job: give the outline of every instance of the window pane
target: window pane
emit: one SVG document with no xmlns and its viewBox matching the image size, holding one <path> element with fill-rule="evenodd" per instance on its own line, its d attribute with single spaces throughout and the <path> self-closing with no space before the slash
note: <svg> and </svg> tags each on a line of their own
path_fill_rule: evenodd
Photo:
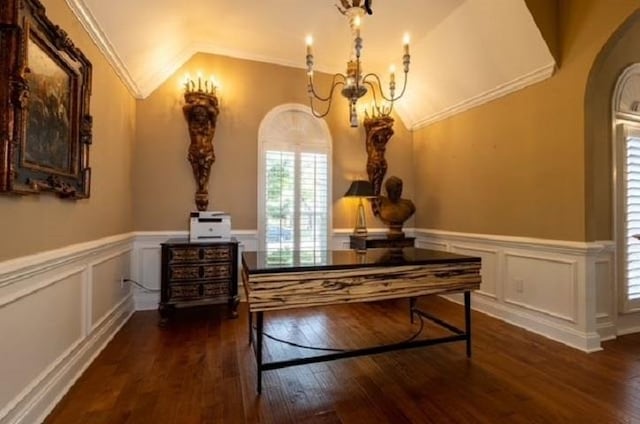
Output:
<svg viewBox="0 0 640 424">
<path fill-rule="evenodd" d="M 295 202 L 294 192 L 295 164 L 295 156 L 294 152 L 267 151 L 265 155 L 266 185 L 266 205 L 265 209 L 266 217 L 266 247 L 268 251 L 293 251 L 293 225 Z"/>
<path fill-rule="evenodd" d="M 265 246 L 267 251 L 285 253 L 295 250 L 306 251 L 325 251 L 328 247 L 329 168 L 327 153 L 273 150 L 265 151 L 265 199 Z M 303 255 L 296 258 L 306 263 L 313 263 L 324 260 L 324 253 Z"/>
<path fill-rule="evenodd" d="M 626 165 L 626 214 L 625 218 L 626 222 L 626 230 L 627 250 L 626 260 L 627 300 L 640 299 L 640 241 L 632 236 L 640 235 L 640 139 L 633 137 L 627 138 Z"/>
<path fill-rule="evenodd" d="M 327 207 L 328 201 L 328 156 L 323 153 L 304 153 L 300 154 L 300 213 L 299 217 L 300 239 L 300 250 L 327 250 L 328 219 Z"/>
</svg>

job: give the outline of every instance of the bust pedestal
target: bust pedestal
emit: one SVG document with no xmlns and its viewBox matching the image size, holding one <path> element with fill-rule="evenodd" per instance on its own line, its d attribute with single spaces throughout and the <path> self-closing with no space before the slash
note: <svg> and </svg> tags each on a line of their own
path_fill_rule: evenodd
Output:
<svg viewBox="0 0 640 424">
<path fill-rule="evenodd" d="M 389 238 L 385 235 L 366 235 L 350 234 L 350 249 L 365 250 L 371 248 L 395 248 L 414 247 L 415 237 Z"/>
</svg>

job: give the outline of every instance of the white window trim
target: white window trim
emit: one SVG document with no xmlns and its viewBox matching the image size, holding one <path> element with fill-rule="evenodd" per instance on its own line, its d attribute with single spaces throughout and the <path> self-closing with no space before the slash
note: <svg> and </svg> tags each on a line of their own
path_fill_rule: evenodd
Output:
<svg viewBox="0 0 640 424">
<path fill-rule="evenodd" d="M 287 103 L 275 107 L 269 111 L 261 121 L 258 132 L 258 188 L 257 192 L 258 210 L 258 250 L 262 251 L 266 250 L 266 215 L 265 204 L 263 201 L 265 195 L 265 172 L 264 163 L 265 145 L 273 148 L 279 145 L 285 150 L 290 149 L 291 146 L 286 139 L 277 137 L 277 135 L 269 134 L 272 124 L 283 114 L 294 111 L 305 113 L 313 117 L 312 111 L 309 106 L 295 103 Z M 329 128 L 325 120 L 314 117 L 314 120 L 317 124 L 316 128 L 321 134 L 326 143 L 327 149 L 322 149 L 322 153 L 326 152 L 328 156 L 327 207 L 327 235 L 328 249 L 331 245 L 331 236 L 333 227 L 332 212 L 333 199 L 332 182 L 333 178 L 332 165 L 333 159 L 332 150 L 333 142 Z"/>
<path fill-rule="evenodd" d="M 640 110 L 631 107 L 635 100 L 640 98 L 640 87 L 638 83 L 640 72 L 640 63 L 630 65 L 624 70 L 618 79 L 614 91 L 611 107 L 613 128 L 612 146 L 613 212 L 614 237 L 616 246 L 614 274 L 615 278 L 614 296 L 618 299 L 618 312 L 624 314 L 640 312 L 640 299 L 629 300 L 626 270 L 627 251 L 626 242 L 626 185 L 624 176 L 626 175 L 626 145 L 628 136 L 640 137 Z"/>
<path fill-rule="evenodd" d="M 616 243 L 616 276 L 619 304 L 621 313 L 631 313 L 640 312 L 640 299 L 636 299 L 632 300 L 628 299 L 628 287 L 626 271 L 627 249 L 626 219 L 626 185 L 624 176 L 626 175 L 626 145 L 628 137 L 640 138 L 640 122 L 617 119 L 616 124 L 614 143 L 614 180 L 615 184 L 614 197 L 615 201 L 614 210 L 615 233 Z"/>
</svg>

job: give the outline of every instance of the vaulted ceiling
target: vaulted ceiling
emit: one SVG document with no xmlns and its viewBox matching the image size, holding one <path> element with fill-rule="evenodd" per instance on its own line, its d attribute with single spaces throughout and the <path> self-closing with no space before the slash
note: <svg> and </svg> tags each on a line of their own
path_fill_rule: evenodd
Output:
<svg viewBox="0 0 640 424">
<path fill-rule="evenodd" d="M 66 0 L 135 96 L 144 99 L 197 52 L 212 53 L 296 67 L 305 72 L 305 35 L 313 34 L 316 70 L 343 73 L 349 55 L 351 38 L 347 20 L 335 7 L 336 0 L 265 0 L 253 1 L 193 0 L 180 2 L 173 0 Z M 550 77 L 555 70 L 555 61 L 524 0 L 377 0 L 372 2 L 374 15 L 364 17 L 362 29 L 364 44 L 362 59 L 366 71 L 386 75 L 390 64 L 394 63 L 401 70 L 403 33 L 410 32 L 412 61 L 407 92 L 398 104 L 397 111 L 408 128 L 417 128 Z"/>
</svg>

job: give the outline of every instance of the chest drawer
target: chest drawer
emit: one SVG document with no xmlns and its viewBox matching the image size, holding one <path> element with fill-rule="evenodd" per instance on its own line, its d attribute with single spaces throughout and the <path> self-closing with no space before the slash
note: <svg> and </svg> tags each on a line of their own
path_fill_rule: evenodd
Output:
<svg viewBox="0 0 640 424">
<path fill-rule="evenodd" d="M 169 283 L 176 281 L 182 281 L 204 279 L 227 279 L 231 277 L 232 273 L 232 263 L 213 263 L 215 264 L 197 265 L 171 265 L 169 268 Z"/>
<path fill-rule="evenodd" d="M 168 296 L 170 300 L 179 300 L 196 299 L 201 297 L 201 284 L 184 284 L 182 285 L 173 285 L 168 288 Z"/>
<path fill-rule="evenodd" d="M 188 284 L 177 284 L 171 285 L 168 289 L 169 300 L 173 301 L 186 300 L 195 300 L 220 296 L 229 294 L 229 282 L 218 282 L 216 283 Z"/>
<path fill-rule="evenodd" d="M 229 261 L 233 258 L 232 251 L 232 247 L 227 245 L 213 246 L 190 246 L 169 247 L 169 264 L 180 263 L 191 263 L 217 261 Z"/>
<path fill-rule="evenodd" d="M 171 239 L 161 244 L 161 284 L 159 310 L 161 317 L 161 324 L 166 323 L 169 317 L 177 307 L 199 306 L 206 304 L 228 303 L 232 318 L 237 316 L 238 294 L 238 242 L 234 239 L 227 241 L 211 241 L 196 243 L 192 243 L 184 239 Z"/>
</svg>

